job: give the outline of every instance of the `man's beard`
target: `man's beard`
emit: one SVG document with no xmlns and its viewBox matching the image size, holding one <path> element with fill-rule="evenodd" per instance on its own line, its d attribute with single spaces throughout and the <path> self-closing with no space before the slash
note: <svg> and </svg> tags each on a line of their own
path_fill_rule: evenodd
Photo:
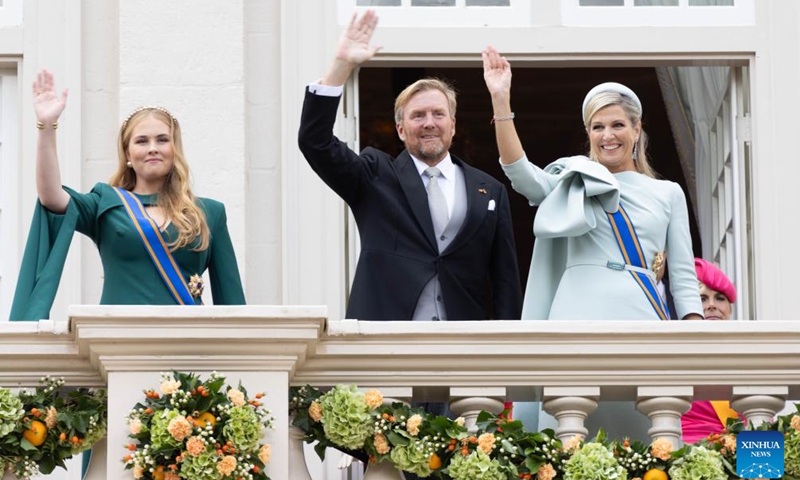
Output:
<svg viewBox="0 0 800 480">
<path fill-rule="evenodd" d="M 434 145 L 431 145 L 426 148 L 419 144 L 415 150 L 411 152 L 414 156 L 423 161 L 435 161 L 441 159 L 449 147 L 442 141 Z"/>
</svg>

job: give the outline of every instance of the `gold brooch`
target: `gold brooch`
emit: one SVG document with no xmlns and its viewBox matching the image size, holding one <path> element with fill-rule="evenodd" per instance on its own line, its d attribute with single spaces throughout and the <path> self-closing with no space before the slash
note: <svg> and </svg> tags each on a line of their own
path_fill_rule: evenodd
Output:
<svg viewBox="0 0 800 480">
<path fill-rule="evenodd" d="M 652 269 L 654 273 L 658 274 L 659 272 L 662 268 L 664 264 L 664 256 L 662 252 L 657 252 L 654 258 L 652 266 Z"/>
<path fill-rule="evenodd" d="M 197 298 L 201 297 L 204 290 L 204 285 L 202 276 L 195 274 L 190 277 L 187 286 L 192 297 Z"/>
<path fill-rule="evenodd" d="M 478 189 L 478 192 L 485 195 L 487 194 L 487 190 L 483 188 L 479 188 L 481 189 Z"/>
</svg>

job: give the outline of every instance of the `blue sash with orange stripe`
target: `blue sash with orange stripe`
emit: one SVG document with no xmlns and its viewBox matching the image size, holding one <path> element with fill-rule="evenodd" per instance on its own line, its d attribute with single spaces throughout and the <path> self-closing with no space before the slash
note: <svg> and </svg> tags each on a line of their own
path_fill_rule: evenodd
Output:
<svg viewBox="0 0 800 480">
<path fill-rule="evenodd" d="M 195 299 L 190 293 L 180 269 L 169 250 L 155 222 L 146 212 L 144 207 L 137 197 L 124 189 L 117 187 L 113 187 L 121 199 L 127 213 L 140 237 L 147 252 L 152 260 L 154 265 L 177 304 L 182 305 L 196 305 Z"/>
<path fill-rule="evenodd" d="M 626 265 L 648 270 L 647 262 L 644 256 L 641 245 L 633 225 L 624 208 L 620 205 L 618 211 L 614 213 L 607 213 L 610 225 L 616 239 Z M 651 276 L 639 271 L 629 270 L 630 274 L 641 288 L 647 299 L 661 320 L 670 320 L 669 312 L 665 303 L 657 290 L 655 282 Z"/>
</svg>

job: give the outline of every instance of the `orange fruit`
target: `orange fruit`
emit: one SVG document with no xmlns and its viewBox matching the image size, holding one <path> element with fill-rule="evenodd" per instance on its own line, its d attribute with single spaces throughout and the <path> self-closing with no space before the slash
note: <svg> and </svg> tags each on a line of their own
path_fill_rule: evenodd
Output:
<svg viewBox="0 0 800 480">
<path fill-rule="evenodd" d="M 436 470 L 442 467 L 442 461 L 440 457 L 435 453 L 433 454 L 432 454 L 429 460 L 429 468 L 432 470 Z"/>
<path fill-rule="evenodd" d="M 660 469 L 656 468 L 652 468 L 646 472 L 642 480 L 668 480 L 668 476 L 667 473 Z"/>
<path fill-rule="evenodd" d="M 160 465 L 158 465 L 155 469 L 153 473 L 153 479 L 156 480 L 164 480 L 165 477 L 164 466 Z"/>
<path fill-rule="evenodd" d="M 41 446 L 45 441 L 47 433 L 47 428 L 43 422 L 34 419 L 31 423 L 31 427 L 23 432 L 23 437 L 34 446 Z"/>
<path fill-rule="evenodd" d="M 208 412 L 202 412 L 198 417 L 194 419 L 193 423 L 195 427 L 205 428 L 209 423 L 213 429 L 216 423 L 216 418 L 212 413 Z"/>
</svg>

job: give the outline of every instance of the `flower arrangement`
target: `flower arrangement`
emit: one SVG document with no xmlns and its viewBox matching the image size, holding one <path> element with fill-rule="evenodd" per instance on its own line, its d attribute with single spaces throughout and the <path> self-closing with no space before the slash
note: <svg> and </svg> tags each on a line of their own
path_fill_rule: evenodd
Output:
<svg viewBox="0 0 800 480">
<path fill-rule="evenodd" d="M 126 469 L 132 469 L 134 479 L 159 480 L 177 480 L 181 479 L 202 480 L 270 480 L 264 470 L 270 459 L 270 446 L 260 443 L 265 430 L 272 427 L 273 417 L 260 401 L 264 393 L 256 393 L 252 399 L 241 385 L 236 388 L 225 386 L 225 378 L 213 372 L 205 382 L 191 373 L 175 372 L 161 375 L 160 393 L 146 389 L 144 402 L 138 403 L 126 416 L 132 442 L 127 447 L 129 453 L 123 457 Z"/>
<path fill-rule="evenodd" d="M 90 448 L 106 435 L 107 417 L 106 391 L 83 388 L 68 390 L 63 388 L 64 378 L 43 377 L 38 387 L 32 392 L 22 391 L 15 394 L 10 389 L 0 388 L 0 474 L 6 469 L 19 478 L 27 478 L 39 474 L 49 474 L 57 467 L 66 468 L 65 461 L 74 455 Z"/>
<path fill-rule="evenodd" d="M 295 425 L 305 432 L 307 442 L 318 442 L 315 448 L 322 459 L 327 447 L 336 448 L 369 463 L 390 462 L 395 468 L 425 478 L 445 480 L 643 480 L 724 480 L 736 477 L 736 435 L 746 428 L 743 422 L 731 419 L 724 432 L 674 451 L 669 440 L 658 439 L 648 445 L 635 441 L 609 441 L 601 430 L 591 442 L 577 436 L 563 442 L 556 438 L 553 431 L 525 432 L 521 422 L 505 419 L 506 412 L 497 416 L 483 411 L 477 417 L 477 431 L 469 432 L 462 417 L 454 420 L 429 414 L 420 408 L 412 408 L 402 403 L 384 404 L 382 395 L 376 389 L 361 393 L 355 385 L 340 385 L 324 392 L 309 386 L 293 388 L 290 393 L 290 411 Z M 800 405 L 797 414 L 779 418 L 775 423 L 760 425 L 760 429 L 782 431 L 785 436 L 785 480 L 800 480 Z"/>
</svg>

